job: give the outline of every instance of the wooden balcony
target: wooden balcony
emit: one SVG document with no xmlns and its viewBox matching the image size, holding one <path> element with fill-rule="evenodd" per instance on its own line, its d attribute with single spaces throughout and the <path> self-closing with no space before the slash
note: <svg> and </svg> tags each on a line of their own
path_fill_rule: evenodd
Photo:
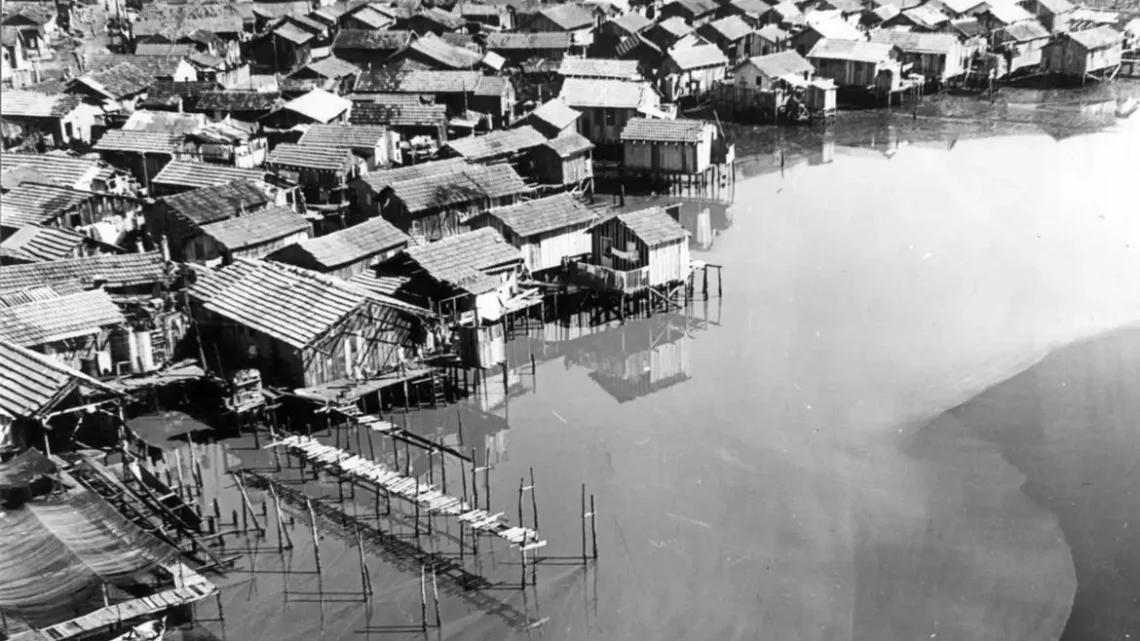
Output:
<svg viewBox="0 0 1140 641">
<path fill-rule="evenodd" d="M 638 292 L 649 287 L 649 266 L 632 270 L 622 271 L 602 266 L 592 265 L 580 262 L 570 262 L 567 266 L 567 277 L 570 282 L 596 290 L 630 294 Z"/>
</svg>

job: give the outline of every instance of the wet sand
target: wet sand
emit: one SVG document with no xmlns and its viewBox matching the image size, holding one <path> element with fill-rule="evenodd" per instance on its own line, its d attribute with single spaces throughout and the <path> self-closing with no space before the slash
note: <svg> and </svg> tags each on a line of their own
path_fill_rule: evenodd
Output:
<svg viewBox="0 0 1140 641">
<path fill-rule="evenodd" d="M 1126 122 L 1105 133 L 1056 140 L 1043 134 L 959 141 L 953 145 L 897 144 L 891 154 L 849 152 L 748 177 L 736 186 L 736 202 L 708 225 L 722 230 L 701 257 L 725 265 L 725 299 L 696 304 L 691 313 L 718 322 L 656 350 L 649 370 L 684 371 L 673 385 L 622 403 L 597 373 L 597 353 L 613 343 L 587 338 L 549 346 L 555 358 L 540 358 L 536 376 L 521 375 L 508 405 L 494 404 L 484 433 L 466 437 L 497 445 L 491 500 L 513 518 L 519 479 L 536 468 L 542 531 L 550 554 L 578 555 L 580 482 L 598 496 L 600 560 L 595 568 L 541 566 L 538 588 L 489 590 L 503 607 L 490 615 L 456 592 L 443 595 L 444 639 L 523 639 L 539 633 L 510 627 L 511 613 L 549 620 L 540 631 L 548 639 L 1057 639 L 1117 639 L 1137 628 L 1134 543 L 1122 523 L 1135 513 L 1137 384 L 1119 370 L 1136 371 L 1140 357 L 1135 346 L 1059 353 L 1006 384 L 1057 348 L 1140 320 L 1140 221 L 1124 204 L 1136 202 L 1135 167 L 1140 166 L 1140 122 Z M 419 576 L 369 553 L 376 593 L 364 607 L 355 548 L 331 533 L 321 541 L 324 592 L 323 625 L 309 535 L 298 518 L 293 555 L 278 557 L 273 534 L 248 548 L 245 568 L 225 580 L 226 639 L 405 638 L 380 627 L 419 623 Z M 480 560 L 486 575 L 517 584 L 518 561 L 502 546 Z M 416 430 L 449 434 L 457 420 L 451 410 L 412 414 Z M 238 449 L 243 464 L 264 467 L 271 461 L 264 452 Z M 306 492 L 336 496 L 336 486 L 309 481 Z M 360 495 L 353 509 L 374 517 L 373 499 Z M 220 638 L 219 624 L 203 625 Z"/>
</svg>

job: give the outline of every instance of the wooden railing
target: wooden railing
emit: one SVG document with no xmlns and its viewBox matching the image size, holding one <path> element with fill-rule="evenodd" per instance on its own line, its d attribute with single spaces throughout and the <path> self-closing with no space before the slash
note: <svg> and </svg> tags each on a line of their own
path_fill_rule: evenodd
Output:
<svg viewBox="0 0 1140 641">
<path fill-rule="evenodd" d="M 602 266 L 592 265 L 580 262 L 570 262 L 567 266 L 567 275 L 571 282 L 594 289 L 632 294 L 649 287 L 649 266 L 627 271 L 617 270 Z"/>
</svg>

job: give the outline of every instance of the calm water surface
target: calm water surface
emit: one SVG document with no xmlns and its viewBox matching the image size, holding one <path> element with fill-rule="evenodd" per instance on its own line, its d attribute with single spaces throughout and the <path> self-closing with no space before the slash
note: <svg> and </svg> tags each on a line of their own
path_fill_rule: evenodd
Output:
<svg viewBox="0 0 1140 641">
<path fill-rule="evenodd" d="M 492 590 L 498 614 L 449 592 L 442 595 L 444 627 L 436 636 L 459 639 L 899 639 L 1140 639 L 1140 331 L 1126 330 L 1067 347 L 1140 321 L 1140 117 L 1085 136 L 1052 135 L 1039 127 L 988 138 L 984 127 L 937 117 L 883 119 L 875 114 L 865 126 L 841 123 L 832 134 L 762 132 L 748 142 L 761 156 L 743 164 L 731 206 L 687 201 L 683 214 L 701 258 L 724 265 L 724 300 L 696 304 L 691 311 L 569 341 L 571 329 L 536 335 L 537 372 L 514 375 L 508 402 L 494 380 L 485 399 L 462 407 L 466 444 L 492 448 L 494 506 L 514 519 L 519 479 L 535 468 L 542 528 L 551 555 L 580 554 L 579 483 L 598 497 L 600 561 L 589 573 L 571 565 L 541 567 L 538 588 Z M 251 543 L 247 561 L 259 570 L 232 574 L 225 591 L 226 638 L 244 640 L 393 638 L 391 627 L 419 621 L 419 577 L 369 556 L 376 593 L 367 609 L 361 604 L 356 550 L 330 534 L 321 542 L 326 603 L 318 603 L 310 539 L 299 521 L 292 555 L 282 561 L 272 539 Z M 503 546 L 480 560 L 485 575 L 517 583 L 518 560 Z M 454 434 L 455 408 L 411 415 L 412 424 L 427 433 Z M 249 466 L 266 464 L 265 454 L 234 450 Z M 547 622 L 526 632 L 508 624 L 520 618 Z M 335 495 L 336 489 L 310 482 L 306 490 Z M 373 502 L 362 495 L 354 508 L 367 515 Z"/>
</svg>

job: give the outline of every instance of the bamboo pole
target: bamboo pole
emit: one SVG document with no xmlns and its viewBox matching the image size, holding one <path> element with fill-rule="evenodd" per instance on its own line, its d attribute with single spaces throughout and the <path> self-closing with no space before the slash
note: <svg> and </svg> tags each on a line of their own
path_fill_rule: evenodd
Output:
<svg viewBox="0 0 1140 641">
<path fill-rule="evenodd" d="M 539 529 L 537 503 L 536 490 L 533 467 L 530 470 L 530 488 L 533 518 L 533 528 L 536 532 Z"/>
<path fill-rule="evenodd" d="M 293 546 L 291 538 L 284 524 L 281 504 L 273 483 L 269 483 L 270 492 L 274 503 L 276 516 L 278 541 L 279 551 L 285 547 L 285 541 L 287 541 L 287 548 L 292 550 Z"/>
<path fill-rule="evenodd" d="M 442 623 L 440 608 L 439 595 L 437 581 L 437 577 L 435 565 L 433 563 L 432 570 L 432 581 L 433 597 L 435 613 L 436 627 L 441 629 Z"/>
<path fill-rule="evenodd" d="M 319 544 L 319 540 L 316 516 L 310 499 L 306 498 L 306 505 L 309 513 L 311 524 L 311 531 L 314 548 L 315 560 L 319 577 L 322 571 L 322 567 Z"/>
<path fill-rule="evenodd" d="M 363 538 L 359 525 L 356 526 L 356 534 L 361 571 L 362 587 L 363 593 L 367 596 L 373 594 L 369 571 L 366 564 L 364 551 Z"/>
<path fill-rule="evenodd" d="M 478 509 L 479 498 L 478 495 L 477 466 L 476 449 L 472 448 L 471 452 L 472 452 L 471 456 L 472 464 L 471 474 L 473 498 L 473 508 Z"/>
<path fill-rule="evenodd" d="M 484 502 L 486 511 L 490 512 L 490 472 L 491 468 L 490 461 L 490 448 L 485 448 L 485 463 L 484 468 L 485 472 L 484 476 L 485 486 L 484 485 L 485 493 Z"/>
<path fill-rule="evenodd" d="M 420 580 L 421 588 L 421 620 L 422 630 L 427 631 L 427 623 L 426 584 L 424 567 L 421 563 L 421 582 Z"/>
<path fill-rule="evenodd" d="M 590 507 L 591 517 L 590 521 L 591 525 L 591 533 L 593 558 L 596 560 L 598 557 L 598 550 L 596 534 L 596 525 L 597 515 L 594 495 L 591 493 L 590 500 Z"/>
<path fill-rule="evenodd" d="M 179 449 L 175 449 L 174 454 L 175 454 L 176 474 L 179 485 L 177 493 L 179 497 L 184 499 L 185 486 L 182 468 L 181 458 Z"/>
<path fill-rule="evenodd" d="M 243 527 L 248 531 L 248 525 L 245 521 L 245 515 L 249 514 L 247 519 L 252 520 L 259 533 L 264 534 L 265 530 L 256 519 L 256 515 L 248 496 L 243 479 L 242 471 L 238 470 L 233 474 L 236 481 L 243 500 Z"/>
<path fill-rule="evenodd" d="M 584 482 L 581 487 L 581 532 L 582 554 L 582 561 L 584 565 L 587 560 L 587 544 L 586 521 L 588 516 L 586 502 L 586 487 Z"/>
</svg>

